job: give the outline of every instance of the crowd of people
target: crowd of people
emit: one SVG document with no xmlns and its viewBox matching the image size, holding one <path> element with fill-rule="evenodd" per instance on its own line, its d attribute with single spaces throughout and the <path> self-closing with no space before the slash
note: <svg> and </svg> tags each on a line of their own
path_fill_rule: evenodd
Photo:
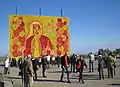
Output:
<svg viewBox="0 0 120 87">
<path fill-rule="evenodd" d="M 21 76 L 24 87 L 32 87 L 30 86 L 33 81 L 37 80 L 37 71 L 40 67 L 42 69 L 42 73 L 43 77 L 47 77 L 46 72 L 46 68 L 50 68 L 52 66 L 56 66 L 56 64 L 58 68 L 62 68 L 62 72 L 60 80 L 61 83 L 63 80 L 64 75 L 66 72 L 67 76 L 68 83 L 71 83 L 69 76 L 70 73 L 79 73 L 79 76 L 78 81 L 84 83 L 85 83 L 83 79 L 83 70 L 85 65 L 86 69 L 88 67 L 89 69 L 89 72 L 94 72 L 94 66 L 95 56 L 93 52 L 92 51 L 89 55 L 88 53 L 89 61 L 89 68 L 88 65 L 86 63 L 83 56 L 82 55 L 78 55 L 74 54 L 70 56 L 69 57 L 67 52 L 64 52 L 66 53 L 62 56 L 53 56 L 47 55 L 37 58 L 33 58 L 30 54 L 24 57 L 19 59 L 11 58 L 8 55 L 5 59 L 5 63 L 4 74 L 9 74 L 10 70 L 9 68 L 10 66 L 12 67 L 14 66 L 19 68 L 20 70 L 19 75 Z M 99 80 L 104 79 L 104 68 L 107 68 L 108 74 L 108 78 L 113 78 L 113 77 L 115 74 L 115 67 L 116 69 L 115 61 L 116 59 L 112 52 L 106 53 L 98 52 L 98 66 Z"/>
</svg>

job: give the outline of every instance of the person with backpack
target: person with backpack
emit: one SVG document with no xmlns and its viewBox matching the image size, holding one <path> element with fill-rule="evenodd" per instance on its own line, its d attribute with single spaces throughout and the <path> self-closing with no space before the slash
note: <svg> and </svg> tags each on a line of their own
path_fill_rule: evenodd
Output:
<svg viewBox="0 0 120 87">
<path fill-rule="evenodd" d="M 85 83 L 83 79 L 83 69 L 85 65 L 87 69 L 87 65 L 83 57 L 81 56 L 79 56 L 79 59 L 78 57 L 76 65 L 77 71 L 78 73 L 79 71 L 79 82 L 82 81 L 83 85 Z"/>
</svg>

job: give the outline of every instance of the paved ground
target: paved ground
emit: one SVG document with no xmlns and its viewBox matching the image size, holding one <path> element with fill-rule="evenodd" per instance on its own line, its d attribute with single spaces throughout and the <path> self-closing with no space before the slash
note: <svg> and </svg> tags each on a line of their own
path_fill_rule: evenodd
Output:
<svg viewBox="0 0 120 87">
<path fill-rule="evenodd" d="M 86 67 L 84 70 L 84 74 L 83 79 L 84 77 L 85 84 L 82 84 L 78 82 L 78 73 L 72 73 L 70 74 L 70 78 L 72 83 L 66 83 L 67 79 L 66 78 L 66 73 L 63 80 L 65 81 L 63 82 L 59 82 L 61 73 L 61 69 L 60 68 L 58 69 L 56 65 L 56 67 L 52 67 L 49 69 L 47 69 L 46 76 L 47 74 L 47 78 L 43 78 L 41 73 L 41 69 L 38 70 L 38 80 L 33 83 L 32 87 L 80 87 L 78 86 L 83 87 L 120 87 L 120 59 L 118 59 L 116 65 L 117 63 L 116 74 L 116 78 L 115 76 L 112 80 L 111 78 L 107 78 L 107 71 L 106 69 L 104 70 L 105 74 L 105 79 L 103 80 L 99 80 L 98 77 L 98 73 L 96 68 L 97 66 L 97 60 L 94 65 L 95 65 L 95 71 L 92 73 L 88 73 L 88 69 Z M 18 75 L 19 70 L 16 68 L 11 68 L 11 73 L 8 75 L 6 76 L 9 77 L 12 81 L 13 79 L 14 85 L 14 87 L 22 87 L 21 81 L 21 77 L 19 76 Z M 0 68 L 0 73 L 3 73 L 3 67 Z"/>
</svg>

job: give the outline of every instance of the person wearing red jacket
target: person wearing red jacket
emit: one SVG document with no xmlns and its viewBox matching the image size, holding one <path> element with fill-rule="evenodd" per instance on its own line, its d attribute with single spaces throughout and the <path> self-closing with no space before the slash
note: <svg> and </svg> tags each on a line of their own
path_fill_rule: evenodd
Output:
<svg viewBox="0 0 120 87">
<path fill-rule="evenodd" d="M 31 26 L 30 30 L 28 33 L 26 40 L 25 45 L 24 55 L 32 54 L 32 56 L 39 57 L 39 56 L 43 56 L 47 54 L 49 55 L 53 55 L 53 46 L 49 38 L 45 35 L 43 33 L 42 25 L 38 22 L 33 22 L 31 25 Z M 32 35 L 31 32 L 30 32 L 31 30 L 32 31 Z"/>
<path fill-rule="evenodd" d="M 64 56 L 61 57 L 61 64 L 62 72 L 60 81 L 62 82 L 63 77 L 66 70 L 67 76 L 68 83 L 72 83 L 70 82 L 69 73 L 69 69 L 68 71 L 69 63 L 69 57 L 67 56 L 67 52 L 65 52 Z"/>
</svg>

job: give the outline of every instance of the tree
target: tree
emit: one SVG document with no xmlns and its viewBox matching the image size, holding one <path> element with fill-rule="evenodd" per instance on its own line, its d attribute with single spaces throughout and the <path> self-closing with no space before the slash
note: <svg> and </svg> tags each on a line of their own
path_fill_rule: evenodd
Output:
<svg viewBox="0 0 120 87">
<path fill-rule="evenodd" d="M 118 55 L 119 54 L 120 56 L 120 48 L 119 48 L 114 51 L 112 52 Z"/>
<path fill-rule="evenodd" d="M 104 52 L 108 54 L 111 52 L 110 49 L 106 48 L 108 49 L 104 49 Z"/>
</svg>

